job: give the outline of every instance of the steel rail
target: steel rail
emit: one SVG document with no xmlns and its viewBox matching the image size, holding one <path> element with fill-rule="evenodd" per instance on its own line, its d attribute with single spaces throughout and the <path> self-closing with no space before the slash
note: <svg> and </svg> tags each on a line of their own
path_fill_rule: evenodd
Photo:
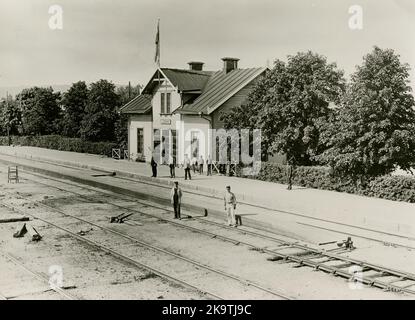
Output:
<svg viewBox="0 0 415 320">
<path fill-rule="evenodd" d="M 320 257 L 330 257 L 328 261 L 332 261 L 336 260 L 346 262 L 346 265 L 356 265 L 365 268 L 386 273 L 389 275 L 408 280 L 415 281 L 415 275 L 382 266 L 372 264 L 368 262 L 345 257 L 296 243 L 293 243 L 271 237 L 270 239 L 282 245 L 281 248 L 271 250 L 264 248 L 259 248 L 249 243 L 213 233 L 212 232 L 190 226 L 163 218 L 153 214 L 143 212 L 139 210 L 112 203 L 108 201 L 97 200 L 70 190 L 66 190 L 58 187 L 32 180 L 37 183 L 58 189 L 62 191 L 75 194 L 87 200 L 115 206 L 125 210 L 131 211 L 155 218 L 180 227 L 194 231 L 194 232 L 203 233 L 212 237 L 236 244 L 242 244 L 252 248 L 258 249 L 263 252 L 282 258 L 283 260 L 296 262 L 302 265 L 304 265 L 350 279 L 354 278 L 354 275 L 345 271 L 338 267 L 325 265 L 321 262 L 312 261 L 312 259 L 301 258 L 301 254 L 290 254 L 278 253 L 277 250 L 282 250 L 290 247 L 305 251 L 308 255 L 312 255 Z M 408 293 L 415 294 L 415 291 L 404 287 L 395 286 L 391 282 L 387 283 L 374 279 L 368 278 L 363 279 L 363 283 L 385 289 L 386 288 L 398 291 L 403 291 Z M 87 187 L 77 185 L 54 179 L 51 180 L 66 184 L 107 195 L 106 193 Z M 208 222 L 228 229 L 236 230 L 211 221 L 210 221 Z M 136 201 L 149 206 L 169 211 L 164 208 L 147 204 L 142 202 Z M 256 236 L 260 234 L 250 231 L 246 231 L 249 233 Z M 246 230 L 238 230 L 244 233 Z M 117 197 L 126 199 L 126 197 Z M 208 220 L 199 220 L 205 222 Z M 397 280 L 396 282 L 403 280 Z"/>
<path fill-rule="evenodd" d="M 326 219 L 314 217 L 305 214 L 277 209 L 259 205 L 257 204 L 253 204 L 242 201 L 239 201 L 240 204 L 243 204 L 251 207 L 265 209 L 263 210 L 278 212 L 286 214 L 298 216 L 310 219 L 334 224 L 372 232 L 380 234 L 388 235 L 410 240 L 415 240 L 415 237 L 410 237 L 378 230 L 357 226 Z M 109 172 L 109 171 L 94 169 L 89 169 L 84 167 L 60 164 L 60 163 L 37 159 L 30 159 L 36 162 L 44 163 L 60 167 L 64 167 L 80 171 L 82 170 L 87 171 L 96 171 Z M 141 180 L 137 180 L 126 177 L 115 176 L 114 178 L 121 180 L 131 181 L 138 184 L 145 184 L 165 189 L 170 189 L 170 187 L 157 182 Z M 190 190 L 186 190 L 186 193 L 193 194 L 200 196 L 209 197 L 213 197 L 219 199 L 217 196 L 212 196 Z M 13 163 L 12 161 L 8 160 L 0 160 L 7 163 Z M 371 239 L 370 240 L 381 242 L 377 239 Z M 395 244 L 402 247 L 407 247 L 402 245 L 394 243 Z"/>
<path fill-rule="evenodd" d="M 139 200 L 134 199 L 129 196 L 117 194 L 110 191 L 104 192 L 85 185 L 81 186 L 79 184 L 71 183 L 57 179 L 47 176 L 31 172 L 27 172 L 27 170 L 22 170 L 31 175 L 69 185 L 100 193 L 104 195 L 110 195 L 118 198 L 136 202 L 147 206 L 164 210 L 167 212 L 174 212 L 171 210 L 167 209 L 164 207 L 146 203 Z M 321 221 L 339 225 L 343 225 L 354 228 L 360 229 L 390 236 L 394 236 L 410 240 L 410 238 L 403 236 L 371 229 L 335 222 L 328 220 L 318 218 L 314 218 Z M 250 231 L 243 229 L 239 229 L 236 231 L 253 235 L 263 238 L 276 241 L 280 241 L 277 238 L 267 235 Z M 383 244 L 384 241 L 375 238 L 353 234 L 353 236 L 361 238 L 372 241 L 378 242 Z M 203 217 L 191 217 L 196 220 L 205 222 L 207 224 L 213 224 L 220 225 L 218 223 L 204 219 Z M 414 247 L 392 242 L 390 243 L 398 247 L 410 249 L 414 249 Z M 250 228 L 273 234 L 273 232 L 262 228 L 254 227 L 250 227 Z M 140 183 L 133 179 L 123 178 L 117 177 L 118 179 L 132 181 Z M 39 182 L 32 179 L 27 179 L 47 186 L 48 184 Z M 63 191 L 70 192 L 77 194 L 76 192 L 68 191 L 70 190 L 60 189 Z M 283 211 L 275 209 L 271 209 L 278 212 L 283 212 Z M 343 233 L 339 231 L 330 230 L 339 233 Z M 227 228 L 227 226 L 222 225 L 222 228 Z M 60 187 L 51 186 L 57 189 Z M 351 234 L 345 231 L 344 234 Z M 300 223 L 300 224 L 308 225 L 304 223 Z M 304 216 L 299 214 L 297 215 Z M 148 182 L 141 182 L 146 183 Z"/>
<path fill-rule="evenodd" d="M 118 231 L 106 227 L 98 224 L 72 215 L 51 206 L 38 202 L 38 205 L 42 206 L 47 209 L 60 213 L 60 214 L 83 222 L 132 241 L 142 246 L 171 256 L 215 273 L 227 278 L 230 278 L 250 287 L 254 287 L 260 290 L 285 299 L 293 299 L 293 298 L 283 293 L 272 290 L 264 287 L 249 280 L 244 279 L 220 270 L 218 270 L 188 258 L 182 256 L 170 251 L 147 243 Z M 79 239 L 90 241 L 96 246 L 101 247 L 112 254 L 127 258 L 133 262 L 134 260 L 114 251 L 111 249 L 87 239 L 83 238 L 67 229 L 52 223 L 33 214 L 27 213 L 33 217 L 51 225 L 55 227 L 63 230 L 75 236 Z M 224 299 L 215 294 L 209 294 L 222 300 Z M 7 207 L 9 206 L 2 201 L 0 203 Z M 26 212 L 19 209 L 15 210 L 22 213 Z M 204 292 L 203 290 L 193 287 L 199 291 Z M 158 273 L 165 274 L 161 271 L 157 270 Z M 2 191 L 12 195 L 10 192 Z M 175 278 L 168 276 L 172 279 Z M 189 284 L 187 285 L 191 286 L 193 285 Z M 153 268 L 148 266 L 147 266 L 149 268 Z"/>
<path fill-rule="evenodd" d="M 112 249 L 105 246 L 94 241 L 81 236 L 65 228 L 47 220 L 9 205 L 0 200 L 0 204 L 5 207 L 20 213 L 29 215 L 33 218 L 43 222 L 60 230 L 64 231 L 69 234 L 74 238 L 82 242 L 87 243 L 93 247 L 105 252 L 109 253 L 118 259 L 140 268 L 148 270 L 161 277 L 173 282 L 198 291 L 216 298 L 220 300 L 224 300 L 224 298 L 218 295 L 204 291 L 199 288 L 179 279 L 173 277 L 161 271 L 146 264 L 139 262 L 124 255 Z"/>
</svg>

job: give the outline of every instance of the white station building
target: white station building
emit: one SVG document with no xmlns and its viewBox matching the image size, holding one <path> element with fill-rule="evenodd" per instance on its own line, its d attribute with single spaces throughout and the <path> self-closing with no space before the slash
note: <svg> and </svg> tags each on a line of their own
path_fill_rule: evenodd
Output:
<svg viewBox="0 0 415 320">
<path fill-rule="evenodd" d="M 191 158 L 199 158 L 201 154 L 205 160 L 209 154 L 214 161 L 218 156 L 212 153 L 213 148 L 212 129 L 223 129 L 223 124 L 220 120 L 220 116 L 233 108 L 244 104 L 255 82 L 266 72 L 267 68 L 256 68 L 238 69 L 238 58 L 223 58 L 223 69 L 218 71 L 204 71 L 202 62 L 189 62 L 189 69 L 158 68 L 140 94 L 121 108 L 121 112 L 129 116 L 128 127 L 128 151 L 131 159 L 137 160 L 150 161 L 152 157 L 160 159 L 164 164 L 169 155 L 175 158 L 177 163 L 182 163 L 185 153 Z"/>
</svg>

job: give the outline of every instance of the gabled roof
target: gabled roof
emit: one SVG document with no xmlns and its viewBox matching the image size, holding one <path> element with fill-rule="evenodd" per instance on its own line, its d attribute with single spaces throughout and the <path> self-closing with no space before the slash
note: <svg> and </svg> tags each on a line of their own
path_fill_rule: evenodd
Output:
<svg viewBox="0 0 415 320">
<path fill-rule="evenodd" d="M 203 71 L 189 70 L 166 68 L 159 68 L 153 75 L 150 80 L 144 88 L 143 91 L 144 94 L 152 94 L 153 90 L 159 85 L 157 79 L 163 79 L 167 78 L 170 83 L 176 88 L 180 91 L 184 92 L 189 91 L 202 91 L 210 77 L 214 72 L 210 71 Z"/>
<path fill-rule="evenodd" d="M 172 83 L 173 85 L 177 87 L 179 91 L 199 91 L 203 90 L 208 81 L 210 77 L 214 72 L 210 71 L 204 71 L 184 70 L 178 69 L 162 68 L 161 70 Z"/>
<path fill-rule="evenodd" d="M 266 71 L 266 68 L 249 68 L 247 69 L 236 69 L 226 74 L 222 71 L 219 71 L 213 74 L 209 80 L 203 93 L 191 104 L 187 104 L 177 110 L 176 112 L 190 114 L 196 114 L 200 113 L 209 114 L 219 107 L 230 98 L 261 74 Z"/>
<path fill-rule="evenodd" d="M 132 114 L 135 113 L 142 114 L 151 110 L 151 98 L 154 90 L 159 84 L 158 79 L 165 79 L 180 92 L 187 92 L 199 95 L 193 102 L 177 109 L 174 112 L 186 114 L 200 114 L 198 113 L 210 114 L 252 81 L 267 70 L 267 68 L 258 68 L 236 69 L 224 74 L 223 70 L 215 72 L 211 71 L 204 71 L 188 70 L 165 68 L 159 68 L 153 75 L 143 90 L 141 95 L 138 96 L 121 108 L 122 113 Z"/>
<path fill-rule="evenodd" d="M 122 107 L 120 110 L 121 113 L 130 114 L 142 114 L 146 113 L 151 110 L 152 107 L 151 102 L 151 95 L 142 94 L 137 96 Z"/>
</svg>

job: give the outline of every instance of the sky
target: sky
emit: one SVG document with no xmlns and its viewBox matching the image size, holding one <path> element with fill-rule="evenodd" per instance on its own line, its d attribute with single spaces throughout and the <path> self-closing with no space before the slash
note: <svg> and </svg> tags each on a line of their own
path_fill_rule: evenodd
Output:
<svg viewBox="0 0 415 320">
<path fill-rule="evenodd" d="M 227 56 L 237 57 L 241 68 L 272 65 L 275 59 L 286 60 L 287 55 L 309 50 L 325 55 L 329 62 L 336 62 L 348 77 L 362 61 L 362 57 L 371 51 L 374 45 L 395 50 L 401 56 L 401 60 L 415 69 L 415 1 L 410 0 L 182 0 L 0 0 L 0 87 L 61 85 L 83 80 L 88 83 L 101 79 L 107 79 L 117 84 L 146 84 L 156 67 L 154 61 L 156 25 L 160 21 L 161 67 L 187 68 L 187 62 L 196 60 L 205 62 L 204 70 L 219 70 L 222 66 L 221 58 Z M 63 11 L 63 29 L 52 30 L 48 25 L 52 14 L 48 13 L 50 5 L 59 5 Z M 362 29 L 351 29 L 348 22 L 352 15 L 348 9 L 353 5 L 359 5 L 362 9 Z M 411 85 L 415 90 L 415 71 L 411 70 Z"/>
</svg>

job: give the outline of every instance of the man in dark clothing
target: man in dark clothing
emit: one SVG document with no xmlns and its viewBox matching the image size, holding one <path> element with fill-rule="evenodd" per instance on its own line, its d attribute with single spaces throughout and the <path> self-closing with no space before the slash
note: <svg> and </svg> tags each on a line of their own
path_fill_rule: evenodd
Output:
<svg viewBox="0 0 415 320">
<path fill-rule="evenodd" d="M 152 173 L 152 177 L 157 177 L 157 164 L 155 160 L 154 161 L 154 157 L 152 157 L 151 161 Z"/>
<path fill-rule="evenodd" d="M 174 183 L 174 187 L 172 188 L 170 196 L 171 198 L 171 202 L 173 206 L 174 209 L 175 219 L 181 219 L 181 215 L 180 208 L 181 204 L 182 192 L 178 185 L 178 183 L 176 180 Z"/>
<path fill-rule="evenodd" d="M 184 165 L 185 176 L 185 180 L 187 180 L 188 176 L 190 181 L 191 179 L 191 175 L 190 171 L 191 163 L 189 158 L 187 154 L 186 153 L 185 157 L 183 165 Z"/>
<path fill-rule="evenodd" d="M 169 162 L 170 174 L 171 178 L 175 178 L 175 171 L 176 161 L 175 157 L 171 157 L 169 158 Z"/>
</svg>

